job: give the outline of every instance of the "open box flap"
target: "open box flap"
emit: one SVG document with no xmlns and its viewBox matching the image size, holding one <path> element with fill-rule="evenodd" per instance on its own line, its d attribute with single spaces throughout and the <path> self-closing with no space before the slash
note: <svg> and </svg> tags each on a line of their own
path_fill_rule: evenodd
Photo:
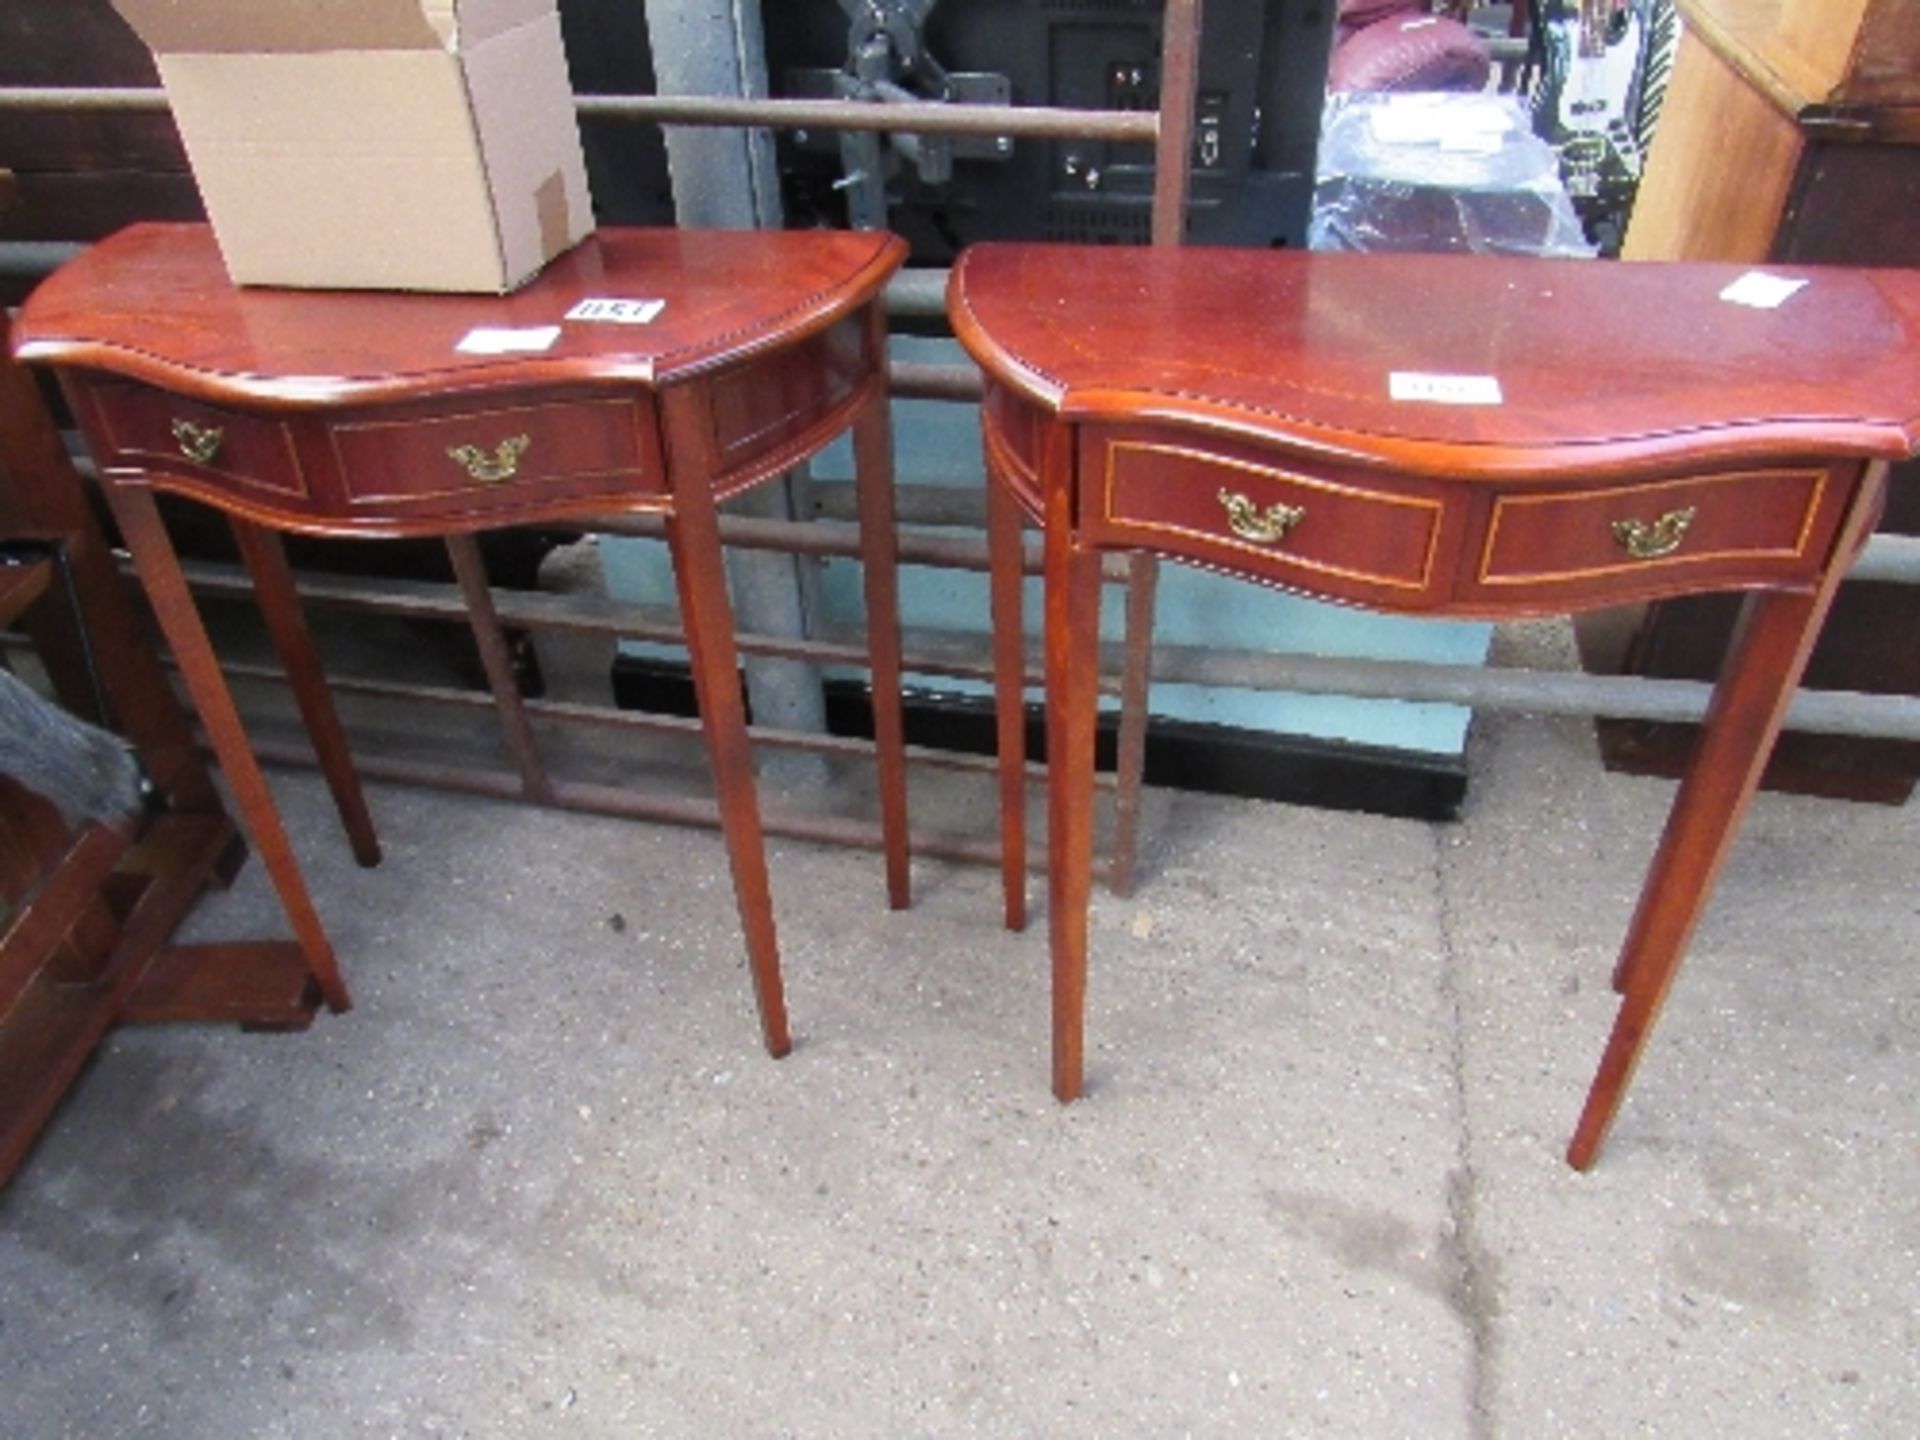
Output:
<svg viewBox="0 0 1920 1440">
<path fill-rule="evenodd" d="M 112 0 L 115 7 L 152 51 L 163 53 L 311 52 L 349 50 L 445 49 L 451 41 L 452 14 L 459 0 L 289 0 Z M 448 26 L 444 34 L 434 19 Z M 430 20 L 429 11 L 443 12 Z"/>
<path fill-rule="evenodd" d="M 470 48 L 490 38 L 554 13 L 557 0 L 419 0 L 429 19 L 447 39 L 450 46 L 456 42 L 463 48 Z"/>
</svg>

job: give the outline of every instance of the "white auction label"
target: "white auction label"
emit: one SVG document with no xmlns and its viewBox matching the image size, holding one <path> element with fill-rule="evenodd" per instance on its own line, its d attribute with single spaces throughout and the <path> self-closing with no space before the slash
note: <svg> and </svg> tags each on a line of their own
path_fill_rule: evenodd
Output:
<svg viewBox="0 0 1920 1440">
<path fill-rule="evenodd" d="M 605 297 L 591 297 L 580 300 L 563 316 L 567 321 L 642 325 L 650 323 L 664 310 L 666 302 L 662 299 L 632 299 Z"/>
<path fill-rule="evenodd" d="M 1456 375 L 1421 372 L 1389 372 L 1389 395 L 1392 400 L 1457 405 L 1499 405 L 1503 403 L 1503 394 L 1497 377 L 1480 375 Z"/>
<path fill-rule="evenodd" d="M 1807 279 L 1782 277 L 1759 271 L 1749 271 L 1725 287 L 1718 295 L 1722 300 L 1754 308 L 1767 309 L 1776 308 L 1809 283 Z"/>
<path fill-rule="evenodd" d="M 456 345 L 456 350 L 466 354 L 494 355 L 545 351 L 553 345 L 561 333 L 560 326 L 520 328 L 477 327 L 469 331 Z"/>
</svg>

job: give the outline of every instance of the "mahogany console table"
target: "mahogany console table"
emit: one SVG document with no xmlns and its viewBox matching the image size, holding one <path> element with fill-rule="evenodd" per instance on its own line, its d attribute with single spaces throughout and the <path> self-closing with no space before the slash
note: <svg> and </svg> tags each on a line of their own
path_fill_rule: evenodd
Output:
<svg viewBox="0 0 1920 1440">
<path fill-rule="evenodd" d="M 951 279 L 948 305 L 958 336 L 984 370 L 1007 924 L 1024 924 L 1018 535 L 1022 510 L 1044 528 L 1054 1093 L 1068 1101 L 1082 1092 L 1100 552 L 1141 549 L 1328 599 L 1410 614 L 1521 617 L 1714 589 L 1752 592 L 1693 761 L 1673 806 L 1613 976 L 1623 1001 L 1567 1156 L 1580 1169 L 1594 1161 L 1750 798 L 1835 588 L 1882 507 L 1886 466 L 1920 447 L 1920 272 L 1807 269 L 1785 273 L 1808 283 L 1782 296 L 1735 266 L 1583 263 L 1481 258 L 985 245 L 964 254 Z"/>
<path fill-rule="evenodd" d="M 349 996 L 152 498 L 158 489 L 226 511 L 357 859 L 374 864 L 379 846 L 276 533 L 445 537 L 527 798 L 552 799 L 504 652 L 472 531 L 616 511 L 652 511 L 664 517 L 766 1048 L 780 1056 L 790 1045 L 733 625 L 716 525 L 716 503 L 798 464 L 851 426 L 856 456 L 889 900 L 901 908 L 909 898 L 885 324 L 878 296 L 906 248 L 887 234 L 607 230 L 577 247 L 506 297 L 239 289 L 229 283 L 209 229 L 195 225 L 137 225 L 92 248 L 47 280 L 24 308 L 13 339 L 21 358 L 56 366 L 140 575 L 250 831 L 329 1007 L 345 1010 Z"/>
</svg>

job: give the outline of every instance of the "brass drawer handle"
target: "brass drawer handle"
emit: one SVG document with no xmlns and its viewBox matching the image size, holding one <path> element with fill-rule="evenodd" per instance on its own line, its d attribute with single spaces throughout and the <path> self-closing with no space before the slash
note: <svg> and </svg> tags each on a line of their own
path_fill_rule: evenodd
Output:
<svg viewBox="0 0 1920 1440">
<path fill-rule="evenodd" d="M 171 431 L 183 456 L 196 463 L 208 464 L 214 460 L 220 450 L 224 436 L 223 428 L 214 426 L 203 427 L 185 419 L 175 419 L 171 425 Z"/>
<path fill-rule="evenodd" d="M 1616 540 L 1635 559 L 1649 560 L 1663 557 L 1677 551 L 1696 513 L 1696 506 L 1666 512 L 1650 525 L 1635 518 L 1612 521 L 1612 532 Z"/>
<path fill-rule="evenodd" d="M 1247 496 L 1221 488 L 1217 497 L 1226 511 L 1229 527 L 1235 535 L 1258 544 L 1275 544 L 1305 517 L 1305 507 L 1275 503 L 1261 513 Z"/>
<path fill-rule="evenodd" d="M 464 468 L 470 477 L 483 483 L 499 483 L 515 476 L 521 457 L 530 446 L 530 436 L 524 434 L 506 438 L 490 453 L 478 446 L 464 445 L 449 447 L 446 454 Z"/>
</svg>

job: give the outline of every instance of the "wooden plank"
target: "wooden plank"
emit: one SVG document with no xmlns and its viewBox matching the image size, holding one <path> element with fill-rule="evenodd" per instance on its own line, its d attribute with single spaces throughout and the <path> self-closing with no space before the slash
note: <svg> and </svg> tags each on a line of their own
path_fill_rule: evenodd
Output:
<svg viewBox="0 0 1920 1440">
<path fill-rule="evenodd" d="M 1920 9 L 1907 0 L 1681 0 L 1680 9 L 1689 27 L 1791 111 L 1824 106 L 1876 106 L 1920 102 Z"/>
<path fill-rule="evenodd" d="M 224 816 L 167 815 L 155 820 L 140 844 L 140 861 L 154 870 L 154 877 L 141 891 L 95 984 L 59 985 L 43 973 L 27 985 L 0 1024 L 0 1185 L 11 1175 L 86 1060 L 119 1015 L 130 990 L 224 859 L 235 833 Z"/>
<path fill-rule="evenodd" d="M 9 625 L 45 591 L 52 569 L 51 561 L 40 559 L 16 565 L 0 566 L 0 626 Z"/>
<path fill-rule="evenodd" d="M 143 969 L 116 1016 L 120 1023 L 159 1023 L 209 1021 L 240 1024 L 249 1028 L 295 1030 L 308 1028 L 321 1000 L 298 943 L 290 941 L 164 946 Z"/>
<path fill-rule="evenodd" d="M 1624 259 L 1766 261 L 1769 257 L 1806 143 L 1798 126 L 1694 34 L 1687 33 L 1678 49 L 1662 122 L 1655 137 L 1623 247 Z"/>
</svg>

